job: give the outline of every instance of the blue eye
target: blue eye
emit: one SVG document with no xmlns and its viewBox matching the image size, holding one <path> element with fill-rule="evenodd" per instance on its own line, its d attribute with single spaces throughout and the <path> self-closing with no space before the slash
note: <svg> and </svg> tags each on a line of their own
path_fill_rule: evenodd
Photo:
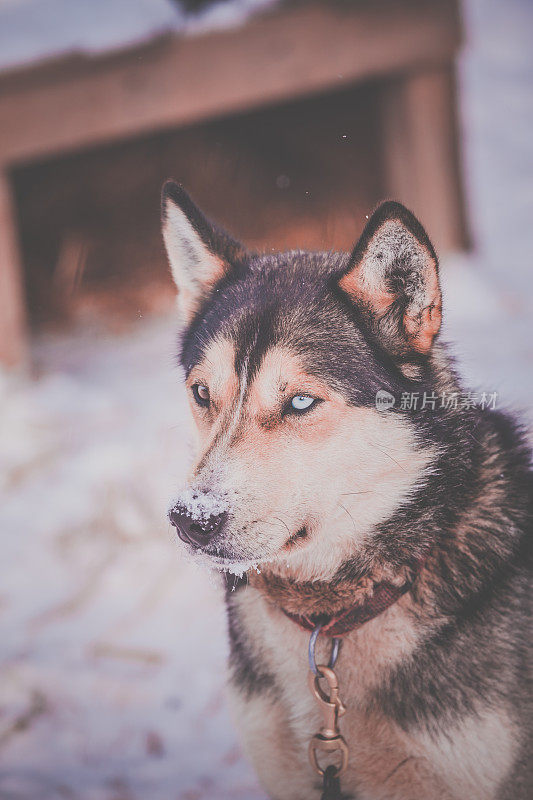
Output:
<svg viewBox="0 0 533 800">
<path fill-rule="evenodd" d="M 312 407 L 315 403 L 316 399 L 310 396 L 304 395 L 298 395 L 293 397 L 290 403 L 292 409 L 298 412 L 306 411 Z"/>
</svg>

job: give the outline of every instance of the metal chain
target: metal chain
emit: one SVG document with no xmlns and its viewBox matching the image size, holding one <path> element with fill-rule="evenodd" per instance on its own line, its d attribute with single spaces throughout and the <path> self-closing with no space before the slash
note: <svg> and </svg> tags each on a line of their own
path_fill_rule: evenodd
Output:
<svg viewBox="0 0 533 800">
<path fill-rule="evenodd" d="M 310 689 L 319 705 L 323 716 L 323 724 L 319 731 L 312 739 L 309 745 L 309 758 L 312 768 L 323 778 L 323 789 L 322 800 L 342 800 L 340 777 L 347 767 L 349 753 L 347 745 L 339 730 L 338 719 L 345 713 L 346 709 L 339 696 L 338 678 L 333 670 L 338 654 L 340 642 L 337 638 L 333 641 L 331 654 L 328 666 L 316 664 L 315 653 L 316 642 L 320 631 L 320 625 L 311 634 L 309 646 L 309 662 L 310 666 L 309 681 Z M 337 761 L 340 756 L 340 765 L 330 764 L 324 767 L 319 764 L 318 753 L 330 756 L 335 754 Z M 329 695 L 320 686 L 320 679 L 325 679 L 328 685 Z"/>
<path fill-rule="evenodd" d="M 318 637 L 322 629 L 322 625 L 317 625 L 312 632 L 310 636 L 308 650 L 308 658 L 310 669 L 317 677 L 319 674 L 316 662 L 315 650 Z M 337 637 L 332 637 L 332 647 L 328 666 L 333 669 L 337 660 L 341 643 L 341 639 Z"/>
</svg>

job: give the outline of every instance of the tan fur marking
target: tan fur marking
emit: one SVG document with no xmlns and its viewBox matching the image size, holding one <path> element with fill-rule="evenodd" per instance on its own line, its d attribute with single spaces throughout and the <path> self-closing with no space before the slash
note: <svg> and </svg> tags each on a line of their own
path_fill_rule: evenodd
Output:
<svg viewBox="0 0 533 800">
<path fill-rule="evenodd" d="M 407 309 L 404 319 L 404 324 L 412 345 L 418 352 L 427 353 L 431 348 L 434 338 L 439 331 L 442 319 L 442 302 L 436 267 L 428 252 L 424 278 L 426 290 L 427 305 L 418 313 L 412 316 Z"/>
<path fill-rule="evenodd" d="M 288 348 L 276 346 L 268 351 L 262 361 L 260 369 L 252 384 L 247 405 L 247 409 L 251 417 L 266 418 L 279 414 L 285 402 L 297 394 L 307 394 L 325 399 L 331 398 L 333 394 L 328 386 L 307 373 L 302 367 L 294 353 Z"/>
<path fill-rule="evenodd" d="M 196 425 L 197 437 L 196 445 L 197 457 L 190 470 L 190 479 L 194 480 L 199 465 L 202 461 L 206 452 L 212 447 L 212 443 L 223 433 L 228 421 L 226 416 L 220 412 L 224 409 L 230 409 L 236 404 L 239 391 L 239 383 L 234 367 L 234 346 L 228 339 L 218 338 L 211 343 L 202 360 L 191 371 L 186 382 L 190 407 L 193 419 Z M 196 383 L 204 385 L 208 388 L 213 402 L 212 409 L 200 408 L 193 398 L 191 388 Z"/>
<path fill-rule="evenodd" d="M 234 400 L 238 392 L 239 387 L 234 365 L 235 350 L 234 346 L 227 338 L 217 338 L 210 345 L 206 351 L 202 360 L 192 370 L 186 382 L 188 389 L 197 382 L 208 386 L 211 397 L 217 409 L 227 408 Z"/>
<path fill-rule="evenodd" d="M 380 316 L 386 313 L 396 298 L 393 293 L 374 287 L 370 290 L 364 279 L 361 265 L 357 265 L 354 269 L 342 277 L 339 283 L 341 289 L 347 293 L 356 303 L 361 302 L 370 306 L 372 310 Z"/>
</svg>

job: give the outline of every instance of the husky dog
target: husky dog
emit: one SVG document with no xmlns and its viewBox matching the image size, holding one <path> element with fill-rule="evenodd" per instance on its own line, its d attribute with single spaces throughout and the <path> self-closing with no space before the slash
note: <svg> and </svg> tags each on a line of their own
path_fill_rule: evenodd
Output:
<svg viewBox="0 0 533 800">
<path fill-rule="evenodd" d="M 168 513 L 182 540 L 204 560 L 226 572 L 243 573 L 246 580 L 228 579 L 227 604 L 231 650 L 231 701 L 244 746 L 268 795 L 279 800 L 319 800 L 323 783 L 307 761 L 308 742 L 321 726 L 320 710 L 307 686 L 309 629 L 318 621 L 344 635 L 336 670 L 345 707 L 340 728 L 351 752 L 341 791 L 359 800 L 518 800 L 533 797 L 530 598 L 531 485 L 529 452 L 519 431 L 508 417 L 468 401 L 439 337 L 441 301 L 436 253 L 420 222 L 400 204 L 386 201 L 372 215 L 352 253 L 294 251 L 267 255 L 251 253 L 209 222 L 179 185 L 169 181 L 163 189 L 163 231 L 183 322 L 180 356 L 198 439 L 197 457 L 187 486 Z M 326 664 L 331 640 L 320 635 L 317 645 L 317 663 Z"/>
</svg>

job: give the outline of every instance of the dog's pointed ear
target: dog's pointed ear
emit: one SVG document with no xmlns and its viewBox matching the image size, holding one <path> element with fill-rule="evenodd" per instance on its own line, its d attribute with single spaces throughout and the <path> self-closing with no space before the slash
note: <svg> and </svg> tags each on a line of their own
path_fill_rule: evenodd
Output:
<svg viewBox="0 0 533 800">
<path fill-rule="evenodd" d="M 202 303 L 209 295 L 219 281 L 242 263 L 245 255 L 245 249 L 226 233 L 210 222 L 195 204 L 184 189 L 174 181 L 168 181 L 163 185 L 161 206 L 163 237 L 172 273 L 178 292 L 178 303 L 182 314 L 186 321 L 190 321 Z"/>
<path fill-rule="evenodd" d="M 339 281 L 339 286 L 358 306 L 365 320 L 382 345 L 394 356 L 406 357 L 410 354 L 428 354 L 441 325 L 441 294 L 438 276 L 438 260 L 434 249 L 423 227 L 413 214 L 398 202 L 388 201 L 379 206 L 371 217 L 353 251 L 347 268 Z"/>
</svg>

